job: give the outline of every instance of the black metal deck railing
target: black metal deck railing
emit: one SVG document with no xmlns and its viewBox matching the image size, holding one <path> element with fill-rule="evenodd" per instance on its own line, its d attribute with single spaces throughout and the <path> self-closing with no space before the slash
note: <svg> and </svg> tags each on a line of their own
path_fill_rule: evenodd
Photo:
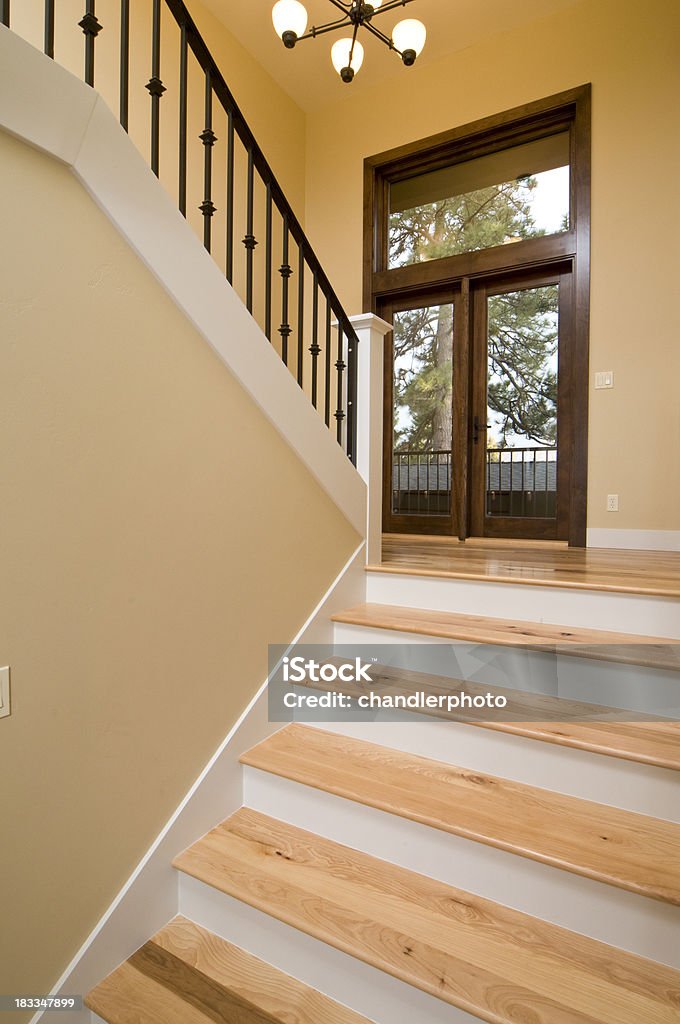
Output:
<svg viewBox="0 0 680 1024">
<path fill-rule="evenodd" d="M 554 518 L 556 514 L 557 472 L 557 447 L 546 447 L 487 449 L 485 477 L 486 501 L 486 514 L 490 516 L 507 516 L 527 518 Z M 396 450 L 393 454 L 392 509 L 394 514 L 415 515 L 447 515 L 451 509 L 451 494 L 453 479 L 452 454 L 450 450 L 417 451 L 413 450 Z"/>
<path fill-rule="evenodd" d="M 155 175 L 162 176 L 162 162 L 173 162 L 179 211 L 190 220 L 200 211 L 198 228 L 202 239 L 299 384 L 351 459 L 356 463 L 357 336 L 307 238 L 183 0 L 112 0 L 104 6 L 108 12 L 116 8 L 113 31 L 117 53 L 116 113 L 127 132 L 133 119 L 147 121 L 148 161 Z M 90 87 L 97 83 L 96 55 L 109 27 L 97 18 L 96 0 L 84 0 L 83 16 L 70 27 L 83 34 L 82 78 Z M 59 24 L 59 5 L 53 0 L 44 0 L 43 50 L 50 58 L 60 59 L 55 49 L 55 33 L 63 35 L 65 26 Z M 150 22 L 150 49 L 143 61 L 147 83 L 131 73 L 131 41 L 135 48 L 135 62 L 140 60 L 134 28 L 140 18 Z M 165 107 L 174 119 L 171 148 L 161 134 Z M 0 0 L 0 23 L 13 28 L 11 0 Z M 191 131 L 196 118 L 196 76 L 202 83 L 200 131 Z"/>
</svg>

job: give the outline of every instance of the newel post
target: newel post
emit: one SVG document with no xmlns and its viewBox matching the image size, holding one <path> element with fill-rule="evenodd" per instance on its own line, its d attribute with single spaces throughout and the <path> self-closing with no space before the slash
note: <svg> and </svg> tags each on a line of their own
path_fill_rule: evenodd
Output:
<svg viewBox="0 0 680 1024">
<path fill-rule="evenodd" d="M 368 491 L 366 536 L 367 540 L 366 559 L 369 564 L 379 563 L 381 559 L 383 472 L 383 406 L 384 338 L 392 330 L 392 326 L 374 314 L 370 313 L 349 318 L 359 338 L 357 372 L 357 457 L 356 466 L 367 485 Z"/>
</svg>

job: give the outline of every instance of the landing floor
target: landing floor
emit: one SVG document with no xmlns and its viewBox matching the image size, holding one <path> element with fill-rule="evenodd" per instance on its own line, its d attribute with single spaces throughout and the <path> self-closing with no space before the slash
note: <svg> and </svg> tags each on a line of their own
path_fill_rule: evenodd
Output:
<svg viewBox="0 0 680 1024">
<path fill-rule="evenodd" d="M 469 540 L 463 543 L 451 538 L 388 534 L 383 536 L 383 554 L 382 565 L 369 567 L 377 571 L 539 585 L 600 590 L 680 598 L 680 552 L 571 548 L 559 543 L 539 542 Z"/>
</svg>

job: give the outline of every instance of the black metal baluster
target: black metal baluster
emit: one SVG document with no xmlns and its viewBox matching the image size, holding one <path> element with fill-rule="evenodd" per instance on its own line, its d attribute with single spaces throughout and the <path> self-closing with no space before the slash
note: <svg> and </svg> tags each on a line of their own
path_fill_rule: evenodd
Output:
<svg viewBox="0 0 680 1024">
<path fill-rule="evenodd" d="M 331 409 L 331 380 L 332 344 L 331 321 L 332 319 L 330 302 L 327 297 L 326 316 L 325 364 L 325 409 L 324 416 L 326 427 L 330 427 Z"/>
<path fill-rule="evenodd" d="M 209 253 L 211 250 L 211 224 L 216 208 L 212 201 L 212 149 L 217 139 L 212 129 L 212 84 L 210 71 L 205 72 L 205 129 L 198 135 L 204 146 L 204 198 L 199 207 L 204 219 L 204 245 Z"/>
<path fill-rule="evenodd" d="M 299 256 L 298 271 L 299 275 L 298 286 L 298 337 L 297 360 L 297 379 L 298 383 L 302 388 L 303 382 L 304 332 L 304 278 L 305 264 L 302 246 L 299 247 Z"/>
<path fill-rule="evenodd" d="M 292 269 L 289 263 L 289 233 L 288 216 L 284 212 L 283 219 L 283 231 L 282 264 L 279 271 L 282 278 L 282 321 L 279 330 L 282 341 L 282 359 L 285 365 L 288 366 L 288 339 L 291 333 L 291 328 L 288 322 L 288 301 L 289 279 L 292 274 Z"/>
<path fill-rule="evenodd" d="M 252 314 L 253 306 L 253 264 L 254 250 L 258 243 L 253 233 L 254 227 L 254 154 L 251 147 L 248 151 L 247 203 L 247 228 L 243 243 L 246 249 L 246 304 L 248 311 Z"/>
<path fill-rule="evenodd" d="M 8 27 L 10 26 L 10 0 L 0 0 L 0 23 Z"/>
<path fill-rule="evenodd" d="M 178 199 L 180 212 L 186 217 L 187 191 L 187 137 L 188 129 L 187 124 L 188 92 L 188 47 L 186 26 L 183 22 L 181 27 L 180 42 L 179 101 L 179 123 L 178 186 L 179 192 Z"/>
<path fill-rule="evenodd" d="M 343 358 L 344 352 L 343 339 L 344 337 L 342 325 L 338 321 L 338 330 L 337 359 L 335 365 L 337 372 L 337 407 L 334 415 L 336 420 L 337 425 L 336 434 L 338 443 L 342 443 L 342 436 L 343 422 L 345 418 L 345 413 L 343 407 L 343 376 L 346 365 Z"/>
<path fill-rule="evenodd" d="M 233 114 L 230 109 L 228 112 L 227 165 L 226 212 L 226 277 L 230 284 L 233 282 L 233 246 L 234 224 L 234 161 L 235 139 Z"/>
<path fill-rule="evenodd" d="M 153 0 L 152 33 L 152 75 L 146 86 L 151 98 L 151 169 L 157 177 L 159 173 L 160 123 L 160 99 L 166 90 L 160 78 L 160 44 L 161 22 L 161 0 Z"/>
<path fill-rule="evenodd" d="M 121 0 L 120 57 L 120 74 L 119 99 L 120 107 L 119 114 L 121 126 L 128 132 L 129 112 L 129 70 L 130 36 L 129 0 Z"/>
<path fill-rule="evenodd" d="M 348 375 L 347 418 L 346 451 L 349 458 L 353 465 L 356 465 L 357 417 L 356 413 L 357 407 L 357 354 L 358 338 L 353 331 L 348 337 L 347 371 Z"/>
<path fill-rule="evenodd" d="M 318 343 L 318 277 L 315 270 L 313 281 L 312 335 L 312 343 L 309 350 L 311 355 L 311 396 L 313 406 L 316 410 L 318 401 L 318 359 L 321 349 Z"/>
<path fill-rule="evenodd" d="M 55 14 L 55 5 L 54 0 L 45 0 L 45 15 L 44 38 L 44 51 L 47 56 L 53 59 L 54 55 Z"/>
<path fill-rule="evenodd" d="M 272 195 L 271 183 L 268 182 L 266 192 L 266 227 L 265 232 L 266 236 L 265 297 L 265 335 L 271 343 L 272 295 Z"/>
<path fill-rule="evenodd" d="M 103 27 L 98 20 L 95 14 L 95 0 L 87 0 L 86 5 L 86 13 L 79 23 L 78 23 L 86 37 L 85 44 L 85 83 L 94 87 L 94 75 L 95 41 L 96 37 Z"/>
</svg>

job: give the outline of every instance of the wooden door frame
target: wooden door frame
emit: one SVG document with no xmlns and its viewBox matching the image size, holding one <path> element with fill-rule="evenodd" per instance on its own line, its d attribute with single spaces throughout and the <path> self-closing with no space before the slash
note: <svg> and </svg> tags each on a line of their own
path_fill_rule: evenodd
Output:
<svg viewBox="0 0 680 1024">
<path fill-rule="evenodd" d="M 366 159 L 364 163 L 364 308 L 377 313 L 390 301 L 461 282 L 461 305 L 467 304 L 474 281 L 500 272 L 509 273 L 571 262 L 572 276 L 571 387 L 573 424 L 569 455 L 572 464 L 568 539 L 571 546 L 586 546 L 590 284 L 591 85 L 576 88 Z M 570 131 L 571 195 L 570 230 L 559 234 L 528 239 L 507 245 L 387 270 L 387 216 L 390 182 L 532 140 L 562 130 Z M 460 483 L 465 494 L 456 496 L 459 539 L 467 537 L 470 523 L 462 511 L 468 504 L 466 479 Z"/>
<path fill-rule="evenodd" d="M 571 458 L 573 427 L 571 384 L 573 326 L 572 319 L 572 264 L 566 263 L 560 266 L 481 280 L 475 285 L 472 298 L 472 327 L 475 343 L 472 348 L 472 360 L 470 394 L 470 415 L 486 416 L 487 407 L 488 309 L 487 303 L 490 296 L 525 289 L 559 285 L 559 348 L 557 413 L 558 417 L 558 449 L 566 451 L 568 457 L 557 459 L 556 519 L 538 520 L 503 517 L 502 523 L 486 515 L 486 445 L 481 448 L 470 439 L 469 454 L 471 478 L 469 510 L 471 536 L 495 536 L 495 527 L 502 525 L 504 537 L 521 539 L 533 526 L 533 539 L 557 540 L 568 539 L 571 486 Z"/>
<path fill-rule="evenodd" d="M 455 354 L 461 345 L 464 323 L 460 321 L 458 309 L 461 291 L 459 286 L 453 285 L 411 295 L 400 299 L 392 298 L 380 304 L 378 316 L 392 324 L 394 313 L 406 310 L 450 303 L 454 306 L 452 380 L 453 412 L 452 432 L 453 438 L 451 508 L 449 516 L 425 515 L 398 515 L 392 511 L 392 497 L 394 413 L 394 379 L 393 368 L 394 334 L 392 330 L 384 338 L 384 359 L 385 375 L 383 391 L 383 527 L 385 532 L 409 532 L 407 527 L 414 527 L 422 534 L 439 534 L 443 526 L 448 526 L 447 535 L 458 529 L 458 518 L 461 513 L 460 498 L 460 488 L 457 477 L 454 485 L 453 463 L 458 437 L 468 435 L 459 435 L 459 426 L 455 418 L 456 396 L 459 392 L 458 371 Z"/>
</svg>

